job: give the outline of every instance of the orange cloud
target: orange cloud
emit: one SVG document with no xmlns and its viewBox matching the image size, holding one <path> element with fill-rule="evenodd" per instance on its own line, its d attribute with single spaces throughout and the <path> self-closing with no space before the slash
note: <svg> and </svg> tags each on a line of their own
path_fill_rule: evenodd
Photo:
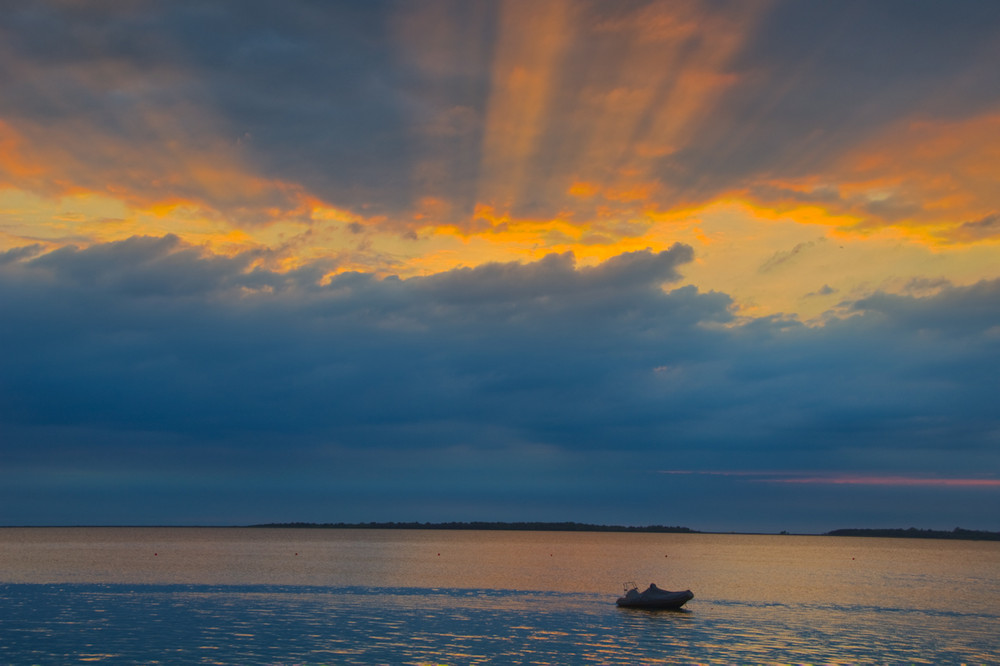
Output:
<svg viewBox="0 0 1000 666">
<path fill-rule="evenodd" d="M 571 3 L 566 0 L 554 0 L 546 3 L 527 3 L 505 2 L 500 5 L 497 29 L 498 35 L 491 75 L 492 88 L 489 94 L 481 152 L 481 174 L 478 202 L 488 205 L 509 207 L 517 204 L 525 194 L 538 156 L 540 141 L 550 121 L 563 55 L 571 39 Z"/>
<path fill-rule="evenodd" d="M 575 181 L 567 191 L 571 196 L 581 198 L 588 198 L 593 196 L 600 191 L 600 187 L 596 183 L 589 182 Z"/>
<path fill-rule="evenodd" d="M 176 118 L 166 111 L 147 109 L 132 122 L 145 127 L 140 139 L 122 134 L 112 134 L 74 120 L 48 126 L 25 120 L 14 123 L 0 121 L 0 184 L 48 196 L 89 193 L 107 194 L 135 209 L 162 216 L 180 207 L 199 209 L 203 216 L 223 218 L 235 224 L 267 224 L 277 219 L 308 214 L 307 194 L 300 185 L 257 175 L 238 144 L 223 139 L 224 133 L 204 130 L 204 125 L 211 123 L 190 110 L 191 117 Z M 199 128 L 193 132 L 187 125 Z"/>
<path fill-rule="evenodd" d="M 767 8 L 762 4 L 739 5 L 735 11 L 722 12 L 701 3 L 671 3 L 629 8 L 607 19 L 585 5 L 561 0 L 543 3 L 500 2 L 493 17 L 472 10 L 446 11 L 433 7 L 401 12 L 394 27 L 407 60 L 429 73 L 430 89 L 425 91 L 438 115 L 417 125 L 415 141 L 427 152 L 414 166 L 413 181 L 418 188 L 410 224 L 425 228 L 438 222 L 467 233 L 496 233 L 497 224 L 482 224 L 482 206 L 511 221 L 515 219 L 573 219 L 577 225 L 598 218 L 634 219 L 643 215 L 657 200 L 677 195 L 661 181 L 661 159 L 689 144 L 723 92 L 737 80 L 728 67 Z M 432 86 L 441 76 L 461 80 L 465 63 L 488 67 L 490 86 L 480 126 L 470 106 L 456 106 L 447 88 Z M 478 155 L 478 169 L 461 168 L 463 156 Z M 472 146 L 467 142 L 479 126 L 480 145 Z M 447 183 L 463 183 L 474 176 L 473 184 L 449 189 Z M 492 39 L 492 50 L 483 49 L 480 42 Z M 432 214 L 425 204 L 429 199 L 437 202 Z M 443 136 L 453 152 L 442 151 Z"/>
<path fill-rule="evenodd" d="M 28 152 L 24 148 L 24 142 L 18 133 L 0 118 L 0 176 L 4 180 L 0 184 L 9 186 L 16 182 L 33 182 L 38 183 L 45 172 L 44 167 L 28 157 Z"/>
<path fill-rule="evenodd" d="M 356 224 L 360 217 L 323 201 L 297 184 L 263 176 L 253 170 L 242 147 L 211 131 L 197 137 L 184 130 L 182 120 L 169 120 L 159 111 L 151 111 L 135 121 L 147 124 L 151 138 L 139 141 L 69 121 L 46 128 L 27 120 L 14 123 L 0 120 L 0 187 L 10 192 L 32 193 L 51 203 L 30 205 L 34 210 L 22 209 L 16 227 L 9 225 L 4 246 L 14 246 L 36 240 L 69 240 L 77 244 L 118 240 L 133 235 L 158 235 L 173 233 L 191 243 L 210 246 L 214 251 L 229 254 L 263 246 L 287 252 L 301 247 L 302 229 L 317 225 Z"/>
<path fill-rule="evenodd" d="M 1000 169 L 1000 115 L 989 114 L 968 119 L 947 121 L 911 120 L 900 123 L 845 154 L 826 171 L 794 180 L 771 180 L 732 196 L 746 196 L 758 206 L 763 216 L 768 208 L 781 215 L 790 215 L 799 221 L 835 227 L 844 232 L 868 233 L 880 229 L 894 229 L 910 237 L 933 245 L 945 243 L 971 243 L 999 239 L 1000 188 L 995 187 Z"/>
<path fill-rule="evenodd" d="M 962 242 L 962 225 L 1000 212 L 1000 189 L 996 185 L 1000 170 L 1000 113 L 955 121 L 915 121 L 904 124 L 846 159 L 844 193 L 852 201 L 865 201 L 875 223 L 895 223 L 924 229 L 933 240 Z"/>
</svg>

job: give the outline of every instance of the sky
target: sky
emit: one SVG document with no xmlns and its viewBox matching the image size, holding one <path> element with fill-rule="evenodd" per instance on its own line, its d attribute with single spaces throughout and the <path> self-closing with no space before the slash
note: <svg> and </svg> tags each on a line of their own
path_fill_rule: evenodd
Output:
<svg viewBox="0 0 1000 666">
<path fill-rule="evenodd" d="M 269 522 L 534 521 L 682 525 L 696 530 L 822 532 L 843 527 L 1000 528 L 1000 2 L 879 0 L 827 2 L 441 1 L 411 2 L 15 1 L 0 7 L 0 525 L 225 525 Z"/>
</svg>

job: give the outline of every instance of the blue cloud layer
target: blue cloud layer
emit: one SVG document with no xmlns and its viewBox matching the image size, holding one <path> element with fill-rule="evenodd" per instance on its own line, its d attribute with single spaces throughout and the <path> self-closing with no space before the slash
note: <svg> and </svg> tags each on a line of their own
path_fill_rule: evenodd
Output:
<svg viewBox="0 0 1000 666">
<path fill-rule="evenodd" d="M 254 255 L 223 257 L 206 253 L 167 235 L 42 253 L 36 248 L 7 252 L 0 263 L 0 346 L 0 427 L 3 461 L 2 522 L 231 522 L 269 520 L 597 519 L 735 529 L 735 507 L 761 507 L 741 524 L 772 529 L 882 522 L 924 510 L 929 521 L 995 527 L 999 495 L 993 490 L 900 490 L 886 497 L 870 489 L 782 488 L 745 477 L 660 474 L 664 470 L 830 473 L 996 478 L 999 428 L 995 410 L 1000 354 L 1000 282 L 986 282 L 922 298 L 879 294 L 846 306 L 849 315 L 812 328 L 788 319 L 736 320 L 726 295 L 670 286 L 693 254 L 687 246 L 624 254 L 593 267 L 578 267 L 571 255 L 552 255 L 532 264 L 493 264 L 404 280 L 350 272 L 324 280 L 321 266 L 281 274 L 256 266 Z"/>
</svg>

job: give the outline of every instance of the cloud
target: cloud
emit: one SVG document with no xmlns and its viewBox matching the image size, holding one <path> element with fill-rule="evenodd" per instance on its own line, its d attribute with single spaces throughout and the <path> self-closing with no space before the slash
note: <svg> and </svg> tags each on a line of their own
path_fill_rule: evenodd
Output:
<svg viewBox="0 0 1000 666">
<path fill-rule="evenodd" d="M 472 235 L 498 232 L 475 212 L 489 208 L 511 233 L 521 221 L 556 220 L 580 230 L 572 238 L 611 243 L 649 230 L 649 215 L 709 204 L 720 197 L 757 200 L 780 208 L 794 202 L 830 207 L 832 214 L 852 216 L 858 229 L 983 219 L 997 208 L 979 166 L 993 148 L 976 137 L 992 136 L 1000 87 L 991 56 L 1000 17 L 993 2 L 968 2 L 956 13 L 930 3 L 798 7 L 798 3 L 551 3 L 537 7 L 517 2 L 334 5 L 246 3 L 237 16 L 226 2 L 194 5 L 38 4 L 3 7 L 0 119 L 0 181 L 46 195 L 100 192 L 144 211 L 194 210 L 210 224 L 253 229 L 283 221 L 307 227 L 319 224 L 316 211 L 330 206 L 395 236 L 426 238 L 439 228 Z M 879 183 L 867 169 L 873 162 L 894 167 Z M 954 238 L 980 239 L 983 227 L 967 227 Z M 941 138 L 962 136 L 957 148 Z M 583 182 L 591 196 L 578 196 Z"/>
<path fill-rule="evenodd" d="M 953 237 L 957 242 L 974 242 L 986 239 L 994 239 L 1000 237 L 1000 213 L 992 213 L 975 220 L 962 223 L 954 232 Z"/>
<path fill-rule="evenodd" d="M 358 207 L 377 198 L 357 199 L 347 195 L 362 185 L 358 175 L 367 172 L 370 185 L 372 163 L 394 164 L 387 156 L 404 152 L 398 139 L 381 154 L 371 155 L 386 141 L 373 141 L 367 127 L 383 135 L 397 125 L 393 119 L 394 90 L 379 91 L 374 71 L 380 50 L 364 43 L 378 23 L 379 10 L 343 12 L 333 6 L 320 10 L 303 3 L 277 12 L 262 3 L 244 7 L 237 22 L 224 4 L 205 3 L 196 7 L 137 7 L 41 5 L 4 8 L 2 85 L 8 92 L 0 106 L 0 139 L 12 147 L 0 161 L 0 177 L 12 185 L 51 195 L 81 190 L 109 193 L 142 208 L 190 204 L 236 224 L 259 225 L 278 217 L 307 216 L 311 197 L 338 198 Z M 393 181 L 383 169 L 377 177 L 383 184 Z"/>
<path fill-rule="evenodd" d="M 262 267 L 253 256 L 219 257 L 168 236 L 19 255 L 0 266 L 0 307 L 6 314 L 0 344 L 13 351 L 0 359 L 0 419 L 9 469 L 36 479 L 77 478 L 58 492 L 96 493 L 85 479 L 118 475 L 106 492 L 127 493 L 133 478 L 147 478 L 170 497 L 194 483 L 205 503 L 232 511 L 231 497 L 264 488 L 239 514 L 249 517 L 267 499 L 298 513 L 306 497 L 323 498 L 304 518 L 333 510 L 342 497 L 374 494 L 364 516 L 417 518 L 434 503 L 464 504 L 525 516 L 565 516 L 582 497 L 603 497 L 602 515 L 624 518 L 643 503 L 642 485 L 616 499 L 606 479 L 652 469 L 714 470 L 721 455 L 738 471 L 857 469 L 870 476 L 948 475 L 959 479 L 997 468 L 996 365 L 1000 283 L 988 282 L 923 298 L 878 294 L 855 304 L 853 316 L 810 328 L 786 319 L 735 320 L 728 296 L 676 286 L 679 267 L 691 259 L 690 247 L 622 254 L 594 267 L 578 267 L 570 255 L 552 255 L 531 264 L 492 264 L 403 280 L 362 273 L 329 274 L 321 265 L 286 274 Z M 413 513 L 391 516 L 391 502 L 405 502 Z M 526 508 L 547 497 L 550 514 Z M 671 493 L 680 488 L 672 481 L 651 493 Z M 689 520 L 709 518 L 692 507 Z"/>
<path fill-rule="evenodd" d="M 43 247 L 39 244 L 15 248 L 0 253 L 0 265 L 18 261 L 35 256 L 43 251 Z"/>
<path fill-rule="evenodd" d="M 927 2 L 837 3 L 460 2 L 329 4 L 253 2 L 239 4 L 14 3 L 0 6 L 0 184 L 7 191 L 0 282 L 0 416 L 8 483 L 26 478 L 121 505 L 87 479 L 112 478 L 117 489 L 148 482 L 174 500 L 197 485 L 201 504 L 234 508 L 247 488 L 266 487 L 275 506 L 330 508 L 360 493 L 389 520 L 397 506 L 548 507 L 556 520 L 583 503 L 592 511 L 651 513 L 654 506 L 687 506 L 681 487 L 713 507 L 703 484 L 623 490 L 606 475 L 663 468 L 714 469 L 720 456 L 740 469 L 853 470 L 873 477 L 970 476 L 996 467 L 997 426 L 989 396 L 996 395 L 997 282 L 953 285 L 994 273 L 988 252 L 997 235 L 995 169 L 1000 101 L 996 2 L 966 2 L 957 10 Z M 766 288 L 844 298 L 835 311 L 808 326 L 789 316 L 742 319 L 733 304 L 767 300 Z M 903 289 L 891 295 L 858 283 L 888 284 L 868 252 L 874 235 L 938 246 L 942 279 L 924 277 L 903 253 L 879 255 Z M 704 265 L 732 295 L 683 284 L 696 259 L 685 238 L 704 241 Z M 826 266 L 802 223 L 852 238 Z M 52 491 L 46 507 L 75 506 L 73 492 Z M 823 279 L 780 279 L 813 263 Z"/>
<path fill-rule="evenodd" d="M 824 284 L 821 288 L 816 291 L 807 293 L 806 296 L 807 297 L 827 296 L 832 295 L 838 292 L 838 289 L 834 288 L 829 285 Z"/>
<path fill-rule="evenodd" d="M 882 318 L 898 332 L 909 331 L 922 335 L 933 334 L 938 335 L 969 336 L 973 339 L 977 339 L 990 328 L 1000 315 L 1000 303 L 994 300 L 1000 286 L 1000 281 L 988 279 L 967 287 L 944 286 L 938 281 L 931 281 L 931 285 L 937 288 L 933 296 L 928 298 L 915 298 L 907 296 L 878 293 L 854 303 L 854 309 L 874 317 Z"/>
<path fill-rule="evenodd" d="M 70 246 L 65 246 L 33 259 L 28 265 L 32 270 L 46 274 L 55 283 L 84 293 L 98 291 L 106 297 L 177 298 L 188 296 L 204 297 L 208 293 L 248 287 L 256 276 L 243 274 L 253 261 L 255 255 L 247 253 L 233 258 L 220 256 L 206 257 L 197 249 L 183 246 L 178 236 L 169 235 L 164 237 L 135 237 L 122 241 L 95 245 L 83 250 Z"/>
<path fill-rule="evenodd" d="M 997 87 L 987 84 L 998 76 L 986 63 L 1000 15 L 989 2 L 970 3 L 962 12 L 942 14 L 931 2 L 870 4 L 850 2 L 824 6 L 803 6 L 791 1 L 776 4 L 760 23 L 733 66 L 737 73 L 749 73 L 727 92 L 724 101 L 730 123 L 718 123 L 709 135 L 717 138 L 717 143 L 702 143 L 703 151 L 689 153 L 686 157 L 712 184 L 768 174 L 791 178 L 797 172 L 822 173 L 837 156 L 873 138 L 902 118 L 918 115 L 955 120 L 976 116 L 995 107 L 998 101 Z M 717 171 L 706 172 L 703 160 L 711 160 Z M 954 96 L 944 102 L 939 90 L 949 90 Z M 855 101 L 846 109 L 843 102 L 846 96 Z"/>
<path fill-rule="evenodd" d="M 613 328 L 627 303 L 637 306 L 663 297 L 660 284 L 678 279 L 676 266 L 690 259 L 690 249 L 682 246 L 658 254 L 643 252 L 620 256 L 596 267 L 576 269 L 571 255 L 554 255 L 533 264 L 492 264 L 403 281 L 358 273 L 342 273 L 321 284 L 325 271 L 304 269 L 282 274 L 254 265 L 255 256 L 220 257 L 182 244 L 175 236 L 158 238 L 138 238 L 81 249 L 69 247 L 5 264 L 6 296 L 20 323 L 8 329 L 8 343 L 29 344 L 32 330 L 40 330 L 57 355 L 77 360 L 80 383 L 89 372 L 106 373 L 107 366 L 87 367 L 86 358 L 114 360 L 116 339 L 130 341 L 123 352 L 170 359 L 158 381 L 119 359 L 110 364 L 121 372 L 120 382 L 175 386 L 199 376 L 209 385 L 228 386 L 213 403 L 238 411 L 236 395 L 246 391 L 269 393 L 270 385 L 252 385 L 239 378 L 243 361 L 232 367 L 221 359 L 243 356 L 268 364 L 288 354 L 288 366 L 281 371 L 291 379 L 305 372 L 302 398 L 309 404 L 319 399 L 304 387 L 325 383 L 312 364 L 333 366 L 360 380 L 366 366 L 374 383 L 372 390 L 400 394 L 401 402 L 391 407 L 408 412 L 421 402 L 420 374 L 405 374 L 406 381 L 393 389 L 390 371 L 428 364 L 460 339 L 470 355 L 466 360 L 475 367 L 491 363 L 478 341 L 518 366 L 518 356 L 544 353 L 530 344 L 531 339 L 548 347 L 556 343 L 546 325 L 562 331 L 599 312 L 608 317 L 597 326 Z M 95 345 L 77 358 L 70 341 L 83 332 Z M 708 297 L 706 316 L 725 317 L 725 306 Z M 326 391 L 352 391 L 332 377 Z M 186 405 L 187 414 L 203 413 L 209 406 Z M 317 428 L 330 419 L 316 412 Z M 510 338 L 490 329 L 494 326 L 505 327 Z M 166 402 L 183 401 L 184 390 Z M 425 368 L 431 377 L 446 371 Z M 567 359 L 552 359 L 552 363 L 572 365 Z M 413 406 L 401 400 L 412 392 Z M 74 382 L 51 389 L 64 392 Z M 110 381 L 102 390 L 118 391 Z M 103 409 L 114 411 L 120 406 L 109 403 Z M 195 394 L 209 389 L 191 386 Z"/>
<path fill-rule="evenodd" d="M 798 258 L 801 253 L 817 245 L 817 242 L 822 242 L 822 238 L 820 241 L 812 241 L 796 244 L 791 250 L 776 252 L 758 268 L 758 273 L 767 273 L 775 270 L 788 263 Z"/>
<path fill-rule="evenodd" d="M 677 244 L 670 249 L 656 253 L 647 250 L 620 254 L 597 266 L 576 268 L 573 254 L 550 255 L 538 262 L 526 265 L 514 262 L 503 264 L 491 263 L 472 268 L 457 269 L 416 281 L 420 288 L 429 290 L 438 297 L 474 308 L 480 305 L 490 306 L 501 302 L 518 304 L 543 303 L 545 308 L 558 311 L 568 307 L 590 307 L 595 301 L 630 293 L 638 289 L 656 289 L 663 283 L 679 281 L 678 266 L 692 261 L 693 253 L 690 247 Z"/>
</svg>

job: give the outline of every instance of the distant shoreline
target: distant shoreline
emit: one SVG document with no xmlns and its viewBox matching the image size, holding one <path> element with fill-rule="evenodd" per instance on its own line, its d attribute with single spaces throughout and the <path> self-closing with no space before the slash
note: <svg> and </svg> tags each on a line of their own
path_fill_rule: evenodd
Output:
<svg viewBox="0 0 1000 666">
<path fill-rule="evenodd" d="M 748 536 L 784 536 L 859 537 L 983 541 L 1000 541 L 1000 532 L 956 528 L 950 531 L 912 528 L 849 528 L 820 533 L 702 531 L 680 526 L 649 525 L 642 526 L 609 525 L 572 522 L 499 522 L 473 521 L 469 522 L 393 522 L 328 523 L 293 522 L 234 525 L 144 525 L 140 524 L 122 525 L 0 525 L 0 530 L 15 529 L 105 529 L 125 528 L 148 529 L 276 529 L 410 530 L 578 532 L 607 533 L 644 533 Z"/>
<path fill-rule="evenodd" d="M 640 533 L 715 534 L 745 534 L 733 532 L 703 532 L 686 527 L 656 525 L 638 526 L 607 525 L 570 522 L 445 522 L 441 523 L 419 522 L 317 523 L 302 522 L 257 524 L 246 526 L 253 528 L 340 529 L 453 530 L 536 531 L 571 532 Z M 807 536 L 948 539 L 959 540 L 1000 541 L 1000 532 L 993 532 L 956 528 L 950 531 L 911 528 L 905 529 L 898 528 L 888 529 L 839 529 L 820 534 L 798 535 Z M 781 535 L 792 535 L 781 531 Z"/>
<path fill-rule="evenodd" d="M 952 539 L 961 540 L 1000 541 L 1000 532 L 993 532 L 956 528 L 951 531 L 945 531 L 911 528 L 905 529 L 840 529 L 829 532 L 823 536 L 871 537 L 892 538 Z"/>
<path fill-rule="evenodd" d="M 323 523 L 291 522 L 293 523 L 274 523 L 250 525 L 246 527 L 257 528 L 352 529 L 391 529 L 414 530 L 485 530 L 508 531 L 549 531 L 572 532 L 620 532 L 655 533 L 688 533 L 695 534 L 702 533 L 686 527 L 657 525 L 645 526 L 632 526 L 604 525 L 570 522 L 445 522 L 441 523 L 413 522 Z"/>
</svg>

